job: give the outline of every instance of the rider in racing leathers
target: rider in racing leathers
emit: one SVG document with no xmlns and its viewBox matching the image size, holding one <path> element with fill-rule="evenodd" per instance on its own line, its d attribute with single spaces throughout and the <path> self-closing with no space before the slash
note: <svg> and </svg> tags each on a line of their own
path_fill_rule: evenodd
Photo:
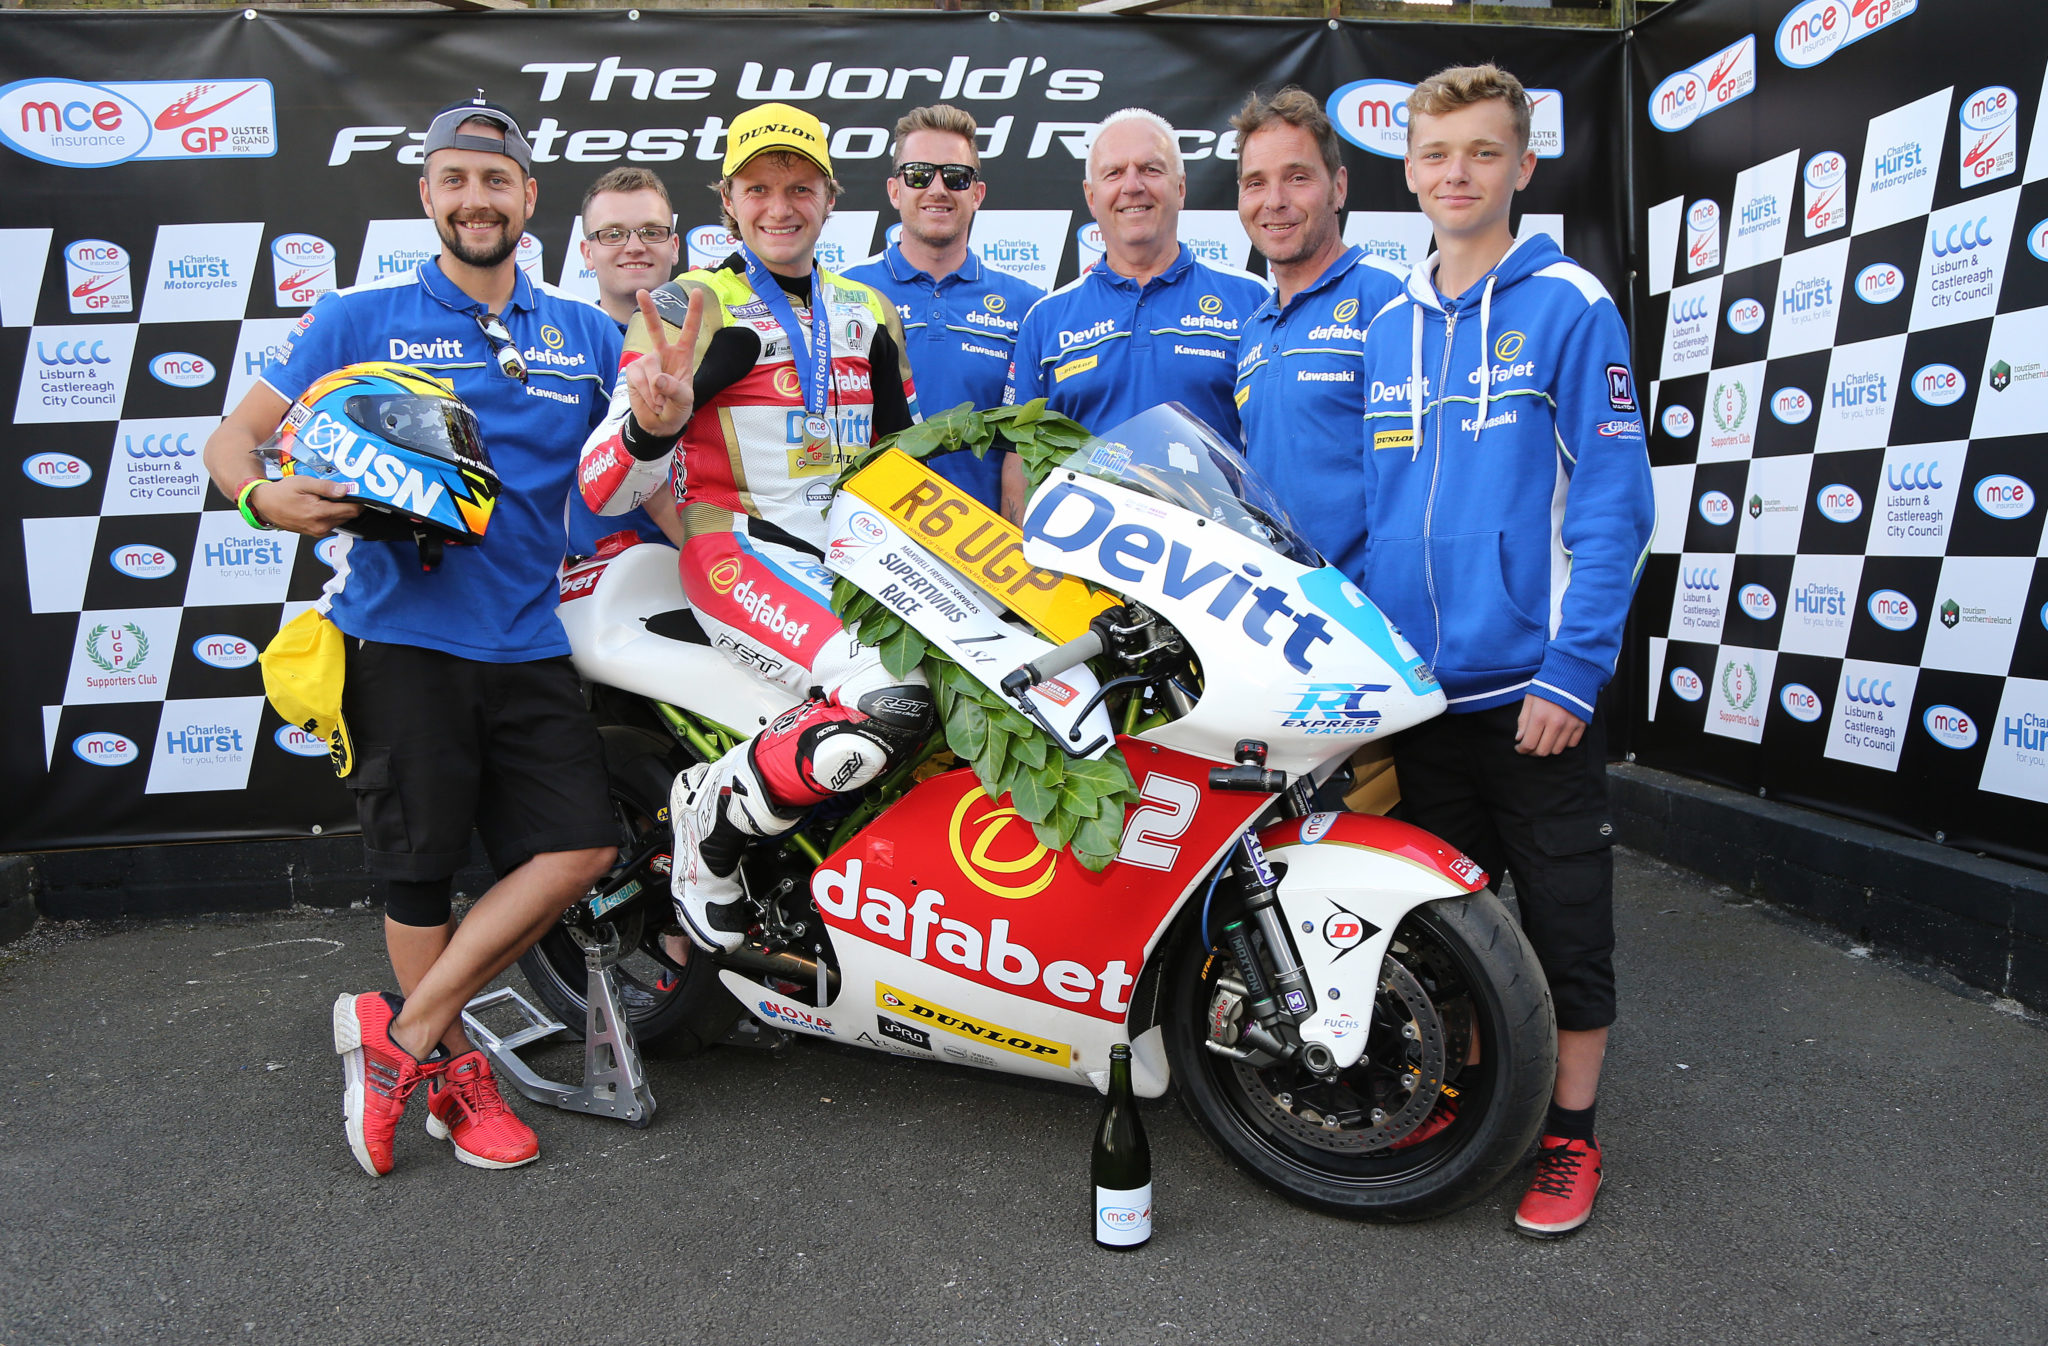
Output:
<svg viewBox="0 0 2048 1346">
<path fill-rule="evenodd" d="M 783 104 L 763 104 L 733 120 L 720 190 L 726 222 L 744 246 L 716 268 L 689 271 L 639 299 L 609 416 L 584 445 L 579 477 L 585 501 L 602 515 L 634 509 L 673 477 L 685 535 L 680 578 L 711 643 L 757 678 L 810 697 L 720 759 L 679 774 L 670 796 L 678 843 L 672 883 L 682 925 L 704 949 L 735 951 L 746 939 L 737 862 L 751 839 L 784 833 L 815 803 L 869 784 L 921 745 L 933 720 L 933 699 L 920 671 L 895 679 L 840 624 L 828 606 L 832 576 L 821 564 L 832 482 L 848 459 L 880 435 L 902 430 L 917 420 L 914 388 L 895 308 L 874 291 L 815 267 L 815 245 L 838 192 L 822 127 L 813 115 Z"/>
</svg>

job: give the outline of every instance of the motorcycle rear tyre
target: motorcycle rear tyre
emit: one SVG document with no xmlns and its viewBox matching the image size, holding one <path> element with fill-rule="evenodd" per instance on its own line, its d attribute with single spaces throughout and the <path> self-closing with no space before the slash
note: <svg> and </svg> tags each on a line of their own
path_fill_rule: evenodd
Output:
<svg viewBox="0 0 2048 1346">
<path fill-rule="evenodd" d="M 1466 1067 L 1459 1119 L 1438 1138 L 1402 1151 L 1382 1149 L 1349 1156 L 1316 1149 L 1280 1131 L 1257 1106 L 1234 1062 L 1205 1048 L 1210 956 L 1197 920 L 1182 920 L 1166 969 L 1162 1015 L 1169 1063 L 1183 1101 L 1198 1125 L 1257 1180 L 1299 1204 L 1342 1217 L 1380 1222 L 1416 1221 L 1449 1214 L 1482 1198 L 1519 1164 L 1537 1137 L 1554 1083 L 1556 1056 L 1553 1006 L 1542 971 L 1518 926 L 1497 898 L 1483 890 L 1467 897 L 1426 903 L 1404 918 L 1396 937 L 1430 942 L 1469 988 L 1483 1043 L 1481 1063 Z"/>
<path fill-rule="evenodd" d="M 617 976 L 626 1016 L 642 1049 L 660 1042 L 665 1057 L 693 1056 L 724 1036 L 742 1014 L 742 1008 L 719 981 L 716 966 L 709 957 L 692 956 L 675 985 L 665 990 L 637 979 L 623 966 Z M 608 724 L 601 728 L 612 808 L 620 824 L 622 856 L 653 828 L 667 828 L 668 793 L 675 774 L 692 763 L 673 742 L 637 728 Z M 583 952 L 565 925 L 556 924 L 518 962 L 530 986 L 556 1017 L 579 1035 L 586 1020 L 586 967 Z M 642 876 L 650 890 L 618 909 L 616 928 L 643 951 L 658 944 L 663 931 L 673 920 L 665 878 Z M 643 969 L 653 965 L 645 956 L 635 964 Z"/>
</svg>

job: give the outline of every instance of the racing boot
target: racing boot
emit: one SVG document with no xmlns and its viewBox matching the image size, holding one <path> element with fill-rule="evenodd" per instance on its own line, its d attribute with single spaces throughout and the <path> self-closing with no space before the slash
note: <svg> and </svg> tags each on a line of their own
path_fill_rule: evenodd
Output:
<svg viewBox="0 0 2048 1346">
<path fill-rule="evenodd" d="M 737 868 L 743 851 L 756 839 L 779 835 L 794 826 L 805 810 L 779 808 L 760 778 L 749 742 L 739 744 L 716 762 L 699 764 L 678 775 L 671 788 L 670 815 L 677 838 L 672 875 L 672 895 L 680 923 L 696 944 L 710 952 L 733 952 L 741 947 L 751 921 L 741 900 L 745 896 Z"/>
</svg>

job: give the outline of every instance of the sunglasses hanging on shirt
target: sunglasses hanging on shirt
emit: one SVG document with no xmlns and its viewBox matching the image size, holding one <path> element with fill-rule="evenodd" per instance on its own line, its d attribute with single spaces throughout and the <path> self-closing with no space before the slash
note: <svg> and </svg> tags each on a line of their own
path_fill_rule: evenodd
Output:
<svg viewBox="0 0 2048 1346">
<path fill-rule="evenodd" d="M 947 190 L 957 192 L 966 191 L 978 179 L 978 168 L 962 164 L 935 165 L 927 162 L 908 162 L 899 166 L 894 172 L 911 190 L 924 190 L 930 186 L 935 176 L 939 177 Z"/>
<path fill-rule="evenodd" d="M 484 311 L 478 311 L 473 316 L 490 347 L 497 364 L 503 374 L 524 383 L 528 380 L 528 369 L 509 333 L 498 316 Z"/>
</svg>

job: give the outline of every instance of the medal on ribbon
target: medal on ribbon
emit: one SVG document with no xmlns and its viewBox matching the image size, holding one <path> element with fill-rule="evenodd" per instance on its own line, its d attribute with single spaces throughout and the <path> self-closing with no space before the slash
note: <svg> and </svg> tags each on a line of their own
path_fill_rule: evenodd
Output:
<svg viewBox="0 0 2048 1346">
<path fill-rule="evenodd" d="M 775 276 L 744 243 L 740 249 L 750 287 L 780 325 L 789 342 L 806 413 L 802 421 L 805 459 L 820 464 L 830 462 L 834 428 L 827 414 L 831 380 L 831 325 L 815 264 L 809 279 L 811 326 L 808 336 L 799 322 L 789 297 Z"/>
</svg>

